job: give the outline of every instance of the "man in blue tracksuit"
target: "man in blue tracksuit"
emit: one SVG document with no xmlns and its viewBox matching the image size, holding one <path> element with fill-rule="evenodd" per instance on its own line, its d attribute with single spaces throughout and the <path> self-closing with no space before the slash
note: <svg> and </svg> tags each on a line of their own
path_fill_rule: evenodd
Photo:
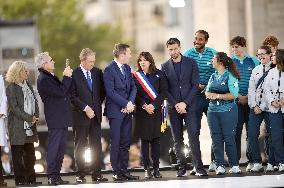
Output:
<svg viewBox="0 0 284 188">
<path fill-rule="evenodd" d="M 188 50 L 184 53 L 184 56 L 191 58 L 195 60 L 198 66 L 199 72 L 199 88 L 196 99 L 197 100 L 196 111 L 197 120 L 199 132 L 201 128 L 201 121 L 203 114 L 207 115 L 207 112 L 209 101 L 205 96 L 204 93 L 206 86 L 210 77 L 214 72 L 214 69 L 212 65 L 211 61 L 213 57 L 216 53 L 216 50 L 213 49 L 205 46 L 208 42 L 209 36 L 208 32 L 204 30 L 199 30 L 195 32 L 194 46 L 195 47 Z M 215 171 L 216 166 L 214 162 L 213 162 L 209 165 L 209 171 Z M 189 173 L 192 175 L 196 174 L 196 169 L 194 169 Z M 211 153 L 211 160 L 213 161 L 214 159 L 214 155 L 212 151 Z"/>
</svg>

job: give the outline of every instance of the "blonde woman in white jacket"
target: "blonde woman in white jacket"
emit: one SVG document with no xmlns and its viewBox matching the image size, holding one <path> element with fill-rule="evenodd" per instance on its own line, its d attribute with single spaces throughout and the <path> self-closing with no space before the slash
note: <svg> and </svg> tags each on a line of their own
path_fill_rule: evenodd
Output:
<svg viewBox="0 0 284 188">
<path fill-rule="evenodd" d="M 279 172 L 284 172 L 284 154 L 283 137 L 284 115 L 284 49 L 279 49 L 273 53 L 272 58 L 273 63 L 276 64 L 276 67 L 270 70 L 265 80 L 264 85 L 264 89 L 265 99 L 267 102 L 267 108 L 271 133 L 271 145 L 275 159 L 276 164 L 279 164 Z"/>
<path fill-rule="evenodd" d="M 266 125 L 269 125 L 268 114 L 265 110 L 267 105 L 264 99 L 264 88 L 263 86 L 264 80 L 268 73 L 271 68 L 271 54 L 272 56 L 271 48 L 267 46 L 261 46 L 257 52 L 257 56 L 260 60 L 261 64 L 255 67 L 252 72 L 249 83 L 248 96 L 248 104 L 250 108 L 250 112 L 248 126 L 248 145 L 251 152 L 251 155 L 253 166 L 250 171 L 253 172 L 261 172 L 264 170 L 261 162 L 262 162 L 260 154 L 259 144 L 258 139 L 260 132 L 260 127 L 263 120 L 265 121 Z"/>
<path fill-rule="evenodd" d="M 7 103 L 6 90 L 4 85 L 4 81 L 2 75 L 0 75 L 0 153 L 1 151 L 1 147 L 3 147 L 7 146 L 6 128 L 6 124 L 7 110 Z M 0 157 L 0 187 L 3 186 L 7 186 L 7 184 L 8 183 L 4 182 L 3 173 L 2 162 Z"/>
</svg>

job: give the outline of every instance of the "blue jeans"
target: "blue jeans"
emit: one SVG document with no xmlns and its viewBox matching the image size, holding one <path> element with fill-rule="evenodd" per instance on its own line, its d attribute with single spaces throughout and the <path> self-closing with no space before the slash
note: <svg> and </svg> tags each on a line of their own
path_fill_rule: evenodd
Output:
<svg viewBox="0 0 284 188">
<path fill-rule="evenodd" d="M 248 141 L 249 151 L 251 155 L 252 161 L 250 162 L 257 163 L 261 163 L 262 161 L 260 156 L 259 143 L 258 139 L 260 132 L 260 127 L 263 120 L 265 121 L 267 127 L 269 124 L 268 116 L 267 112 L 263 112 L 259 114 L 255 114 L 254 110 L 252 108 L 250 111 L 248 126 Z"/>
<path fill-rule="evenodd" d="M 271 136 L 271 142 L 270 148 L 271 146 L 275 157 L 275 160 L 276 164 L 281 163 L 283 163 L 284 165 L 284 155 L 283 136 L 283 128 L 284 122 L 283 124 L 284 118 L 284 114 L 281 112 L 277 112 L 279 113 L 268 113 L 269 115 L 270 126 Z"/>
<path fill-rule="evenodd" d="M 229 164 L 232 166 L 236 166 L 238 165 L 237 154 L 235 138 L 235 133 L 236 133 L 235 129 L 238 121 L 238 116 L 237 105 L 234 105 L 233 108 L 226 112 L 212 112 L 208 111 L 208 116 L 207 118 L 210 129 L 211 136 L 213 145 L 213 149 L 217 166 L 221 166 L 224 165 L 224 143 L 225 141 L 226 152 L 229 160 Z"/>
</svg>

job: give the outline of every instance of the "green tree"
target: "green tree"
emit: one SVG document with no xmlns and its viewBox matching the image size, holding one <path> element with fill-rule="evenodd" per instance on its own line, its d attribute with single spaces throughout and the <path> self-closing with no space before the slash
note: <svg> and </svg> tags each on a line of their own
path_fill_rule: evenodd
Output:
<svg viewBox="0 0 284 188">
<path fill-rule="evenodd" d="M 56 74 L 60 77 L 65 64 L 65 59 L 69 57 L 72 67 L 79 65 L 79 54 L 82 48 L 88 47 L 96 51 L 97 56 L 96 57 L 98 66 L 102 67 L 101 62 L 110 61 L 112 57 L 112 53 L 113 45 L 121 40 L 122 34 L 120 27 L 116 26 L 115 27 L 108 24 L 103 24 L 99 25 L 94 28 L 84 21 L 84 13 L 82 8 L 80 8 L 80 0 L 4 0 L 0 0 L 0 15 L 2 19 L 22 19 L 34 17 L 37 17 L 40 38 L 42 51 L 48 51 L 55 60 L 56 62 Z"/>
</svg>

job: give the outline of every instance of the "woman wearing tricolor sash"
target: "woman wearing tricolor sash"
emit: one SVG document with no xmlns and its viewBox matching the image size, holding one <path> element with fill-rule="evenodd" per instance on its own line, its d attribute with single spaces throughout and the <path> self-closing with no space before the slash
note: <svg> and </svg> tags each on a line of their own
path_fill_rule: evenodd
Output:
<svg viewBox="0 0 284 188">
<path fill-rule="evenodd" d="M 162 119 L 162 108 L 163 102 L 166 97 L 167 86 L 167 82 L 162 72 L 156 68 L 154 60 L 152 56 L 149 52 L 141 52 L 138 58 L 137 62 L 138 70 L 132 74 L 134 74 L 135 81 L 137 88 L 137 94 L 135 103 L 137 107 L 135 115 L 135 133 L 140 139 L 141 137 L 143 163 L 145 171 L 145 178 L 161 178 L 162 176 L 159 171 L 160 144 L 160 140 Z M 149 149 L 151 146 L 151 156 L 153 164 L 153 172 L 151 172 L 150 167 Z"/>
</svg>

